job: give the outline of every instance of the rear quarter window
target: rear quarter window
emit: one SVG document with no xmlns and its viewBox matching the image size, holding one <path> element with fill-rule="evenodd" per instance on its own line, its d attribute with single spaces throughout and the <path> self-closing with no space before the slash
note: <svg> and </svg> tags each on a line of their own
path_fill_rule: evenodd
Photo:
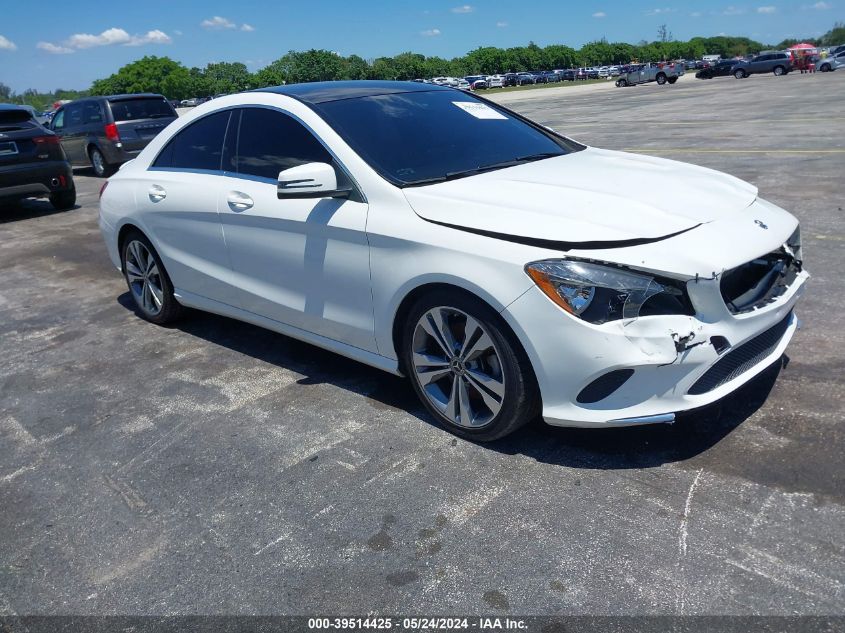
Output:
<svg viewBox="0 0 845 633">
<path fill-rule="evenodd" d="M 175 135 L 167 144 L 153 163 L 152 167 L 192 170 L 217 171 L 221 170 L 221 163 L 223 151 L 223 145 L 231 111 L 225 111 L 209 115 L 190 124 Z"/>
</svg>

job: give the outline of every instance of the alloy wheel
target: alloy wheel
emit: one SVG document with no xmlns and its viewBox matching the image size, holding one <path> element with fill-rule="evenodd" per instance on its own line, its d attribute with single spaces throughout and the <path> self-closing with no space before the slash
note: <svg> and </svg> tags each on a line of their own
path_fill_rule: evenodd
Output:
<svg viewBox="0 0 845 633">
<path fill-rule="evenodd" d="M 91 152 L 91 160 L 94 170 L 97 175 L 101 175 L 105 174 L 106 169 L 104 157 L 100 151 L 94 148 Z"/>
<path fill-rule="evenodd" d="M 144 243 L 138 240 L 132 240 L 125 248 L 125 272 L 132 293 L 137 305 L 149 314 L 155 316 L 161 311 L 164 303 L 163 285 L 159 269 L 155 259 Z"/>
<path fill-rule="evenodd" d="M 468 428 L 481 428 L 492 422 L 503 406 L 505 394 L 505 382 L 500 353 L 488 331 L 473 317 L 455 308 L 442 306 L 433 308 L 424 313 L 416 324 L 412 340 L 412 357 L 414 377 L 430 404 L 453 424 Z"/>
</svg>

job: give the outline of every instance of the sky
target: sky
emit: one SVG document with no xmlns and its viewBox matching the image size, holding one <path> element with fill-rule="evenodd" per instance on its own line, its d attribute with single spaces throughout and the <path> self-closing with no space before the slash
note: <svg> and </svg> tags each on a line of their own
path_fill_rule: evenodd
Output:
<svg viewBox="0 0 845 633">
<path fill-rule="evenodd" d="M 694 36 L 743 35 L 765 43 L 776 43 L 788 37 L 816 37 L 829 30 L 836 21 L 845 21 L 845 0 L 759 0 L 755 2 L 620 0 L 569 3 L 561 0 L 322 0 L 298 1 L 146 0 L 126 3 L 85 0 L 42 4 L 34 14 L 32 3 L 15 0 L 0 0 L 0 81 L 16 90 L 86 89 L 94 79 L 110 75 L 121 66 L 145 55 L 169 56 L 191 67 L 218 61 L 242 61 L 254 72 L 289 51 L 323 48 L 347 55 L 355 53 L 367 59 L 409 51 L 452 58 L 480 46 L 514 47 L 533 41 L 541 46 L 558 43 L 576 47 L 597 39 L 632 42 L 656 39 L 658 26 L 665 23 L 676 39 L 684 40 Z"/>
</svg>

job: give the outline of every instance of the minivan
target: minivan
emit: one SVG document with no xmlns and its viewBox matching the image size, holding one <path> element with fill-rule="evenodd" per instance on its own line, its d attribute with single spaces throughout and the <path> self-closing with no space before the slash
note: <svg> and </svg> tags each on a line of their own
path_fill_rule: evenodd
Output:
<svg viewBox="0 0 845 633">
<path fill-rule="evenodd" d="M 147 93 L 92 97 L 76 100 L 62 106 L 52 118 L 49 128 L 57 134 L 71 164 L 75 166 L 92 166 L 96 176 L 108 177 L 122 164 L 136 157 L 144 147 L 178 115 L 168 100 L 161 95 Z"/>
</svg>

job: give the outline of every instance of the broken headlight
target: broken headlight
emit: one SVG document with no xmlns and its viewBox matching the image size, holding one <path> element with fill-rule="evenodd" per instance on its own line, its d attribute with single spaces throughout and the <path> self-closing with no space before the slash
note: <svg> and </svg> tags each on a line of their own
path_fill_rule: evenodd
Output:
<svg viewBox="0 0 845 633">
<path fill-rule="evenodd" d="M 597 324 L 620 319 L 631 320 L 641 316 L 675 314 L 694 314 L 683 283 L 642 273 L 638 273 L 605 265 L 569 260 L 546 260 L 527 264 L 525 271 L 542 291 L 556 304 L 571 314 L 589 322 Z"/>
</svg>

